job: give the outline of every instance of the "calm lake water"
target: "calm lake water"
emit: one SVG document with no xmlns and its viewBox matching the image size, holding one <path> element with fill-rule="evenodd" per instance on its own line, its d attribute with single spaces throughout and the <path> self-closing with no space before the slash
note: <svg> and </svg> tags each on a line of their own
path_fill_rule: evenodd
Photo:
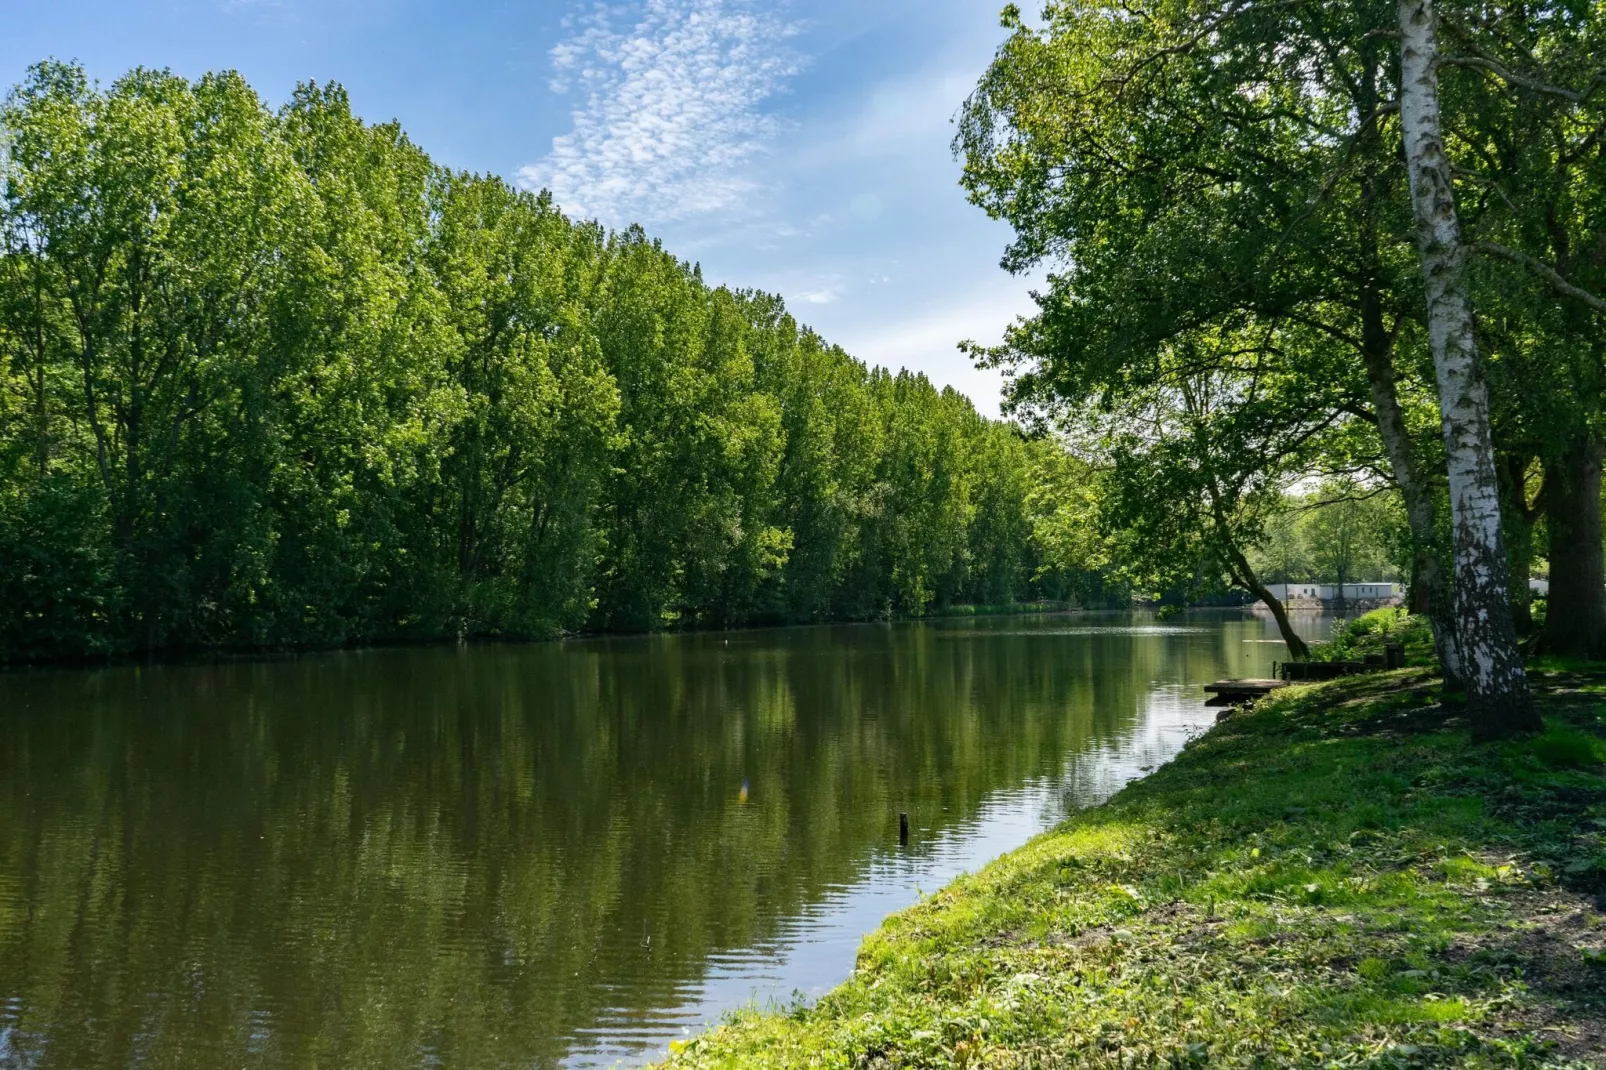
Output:
<svg viewBox="0 0 1606 1070">
<path fill-rule="evenodd" d="M 1214 718 L 1199 687 L 1223 675 L 1265 675 L 1283 652 L 1268 621 L 1243 613 L 1196 613 L 1158 625 L 1151 614 L 1053 615 L 498 646 L 365 651 L 243 663 L 0 674 L 0 1067 L 523 1067 L 643 1061 L 732 1007 L 820 994 L 847 976 L 860 938 L 885 917 L 1166 760 Z M 911 844 L 898 846 L 898 811 L 911 814 Z M 1301 630 L 1323 636 L 1326 620 L 1306 618 Z"/>
</svg>

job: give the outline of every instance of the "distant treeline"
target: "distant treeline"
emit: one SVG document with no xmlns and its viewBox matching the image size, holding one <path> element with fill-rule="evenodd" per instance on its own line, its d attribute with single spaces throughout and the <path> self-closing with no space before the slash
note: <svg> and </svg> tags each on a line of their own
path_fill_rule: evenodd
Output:
<svg viewBox="0 0 1606 1070">
<path fill-rule="evenodd" d="M 1056 447 L 979 416 L 965 397 L 909 373 L 872 370 L 793 321 L 775 295 L 713 287 L 636 228 L 620 233 L 567 219 L 545 197 L 437 166 L 395 126 L 359 122 L 339 87 L 304 85 L 275 113 L 235 73 L 190 80 L 138 69 L 104 90 L 73 65 L 42 63 L 11 93 L 0 116 L 5 152 L 0 184 L 0 660 L 181 648 L 320 644 L 919 614 L 941 604 L 1103 595 L 1097 574 L 1043 570 L 1033 512 L 1040 467 L 1063 464 Z"/>
</svg>

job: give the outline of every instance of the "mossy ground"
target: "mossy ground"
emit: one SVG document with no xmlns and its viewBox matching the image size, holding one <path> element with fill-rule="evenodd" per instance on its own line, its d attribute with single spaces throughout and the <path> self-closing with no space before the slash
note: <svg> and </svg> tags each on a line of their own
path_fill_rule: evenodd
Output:
<svg viewBox="0 0 1606 1070">
<path fill-rule="evenodd" d="M 1606 1065 L 1606 667 L 1548 665 L 1532 674 L 1550 730 L 1534 740 L 1476 746 L 1427 669 L 1414 668 L 1286 690 L 1216 726 L 1155 774 L 893 918 L 865 941 L 851 979 L 814 1005 L 783 1013 L 750 1012 L 674 1048 L 672 1066 L 987 1067 L 1210 1065 L 1411 1066 Z"/>
</svg>

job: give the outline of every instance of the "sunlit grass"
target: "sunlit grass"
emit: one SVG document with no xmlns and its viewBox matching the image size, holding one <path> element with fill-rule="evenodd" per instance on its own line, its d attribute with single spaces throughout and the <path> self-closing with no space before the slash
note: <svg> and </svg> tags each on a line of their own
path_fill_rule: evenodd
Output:
<svg viewBox="0 0 1606 1070">
<path fill-rule="evenodd" d="M 831 1067 L 1125 1065 L 1527 1065 L 1564 1063 L 1578 1051 L 1554 1044 L 1577 1007 L 1536 981 L 1544 972 L 1517 938 L 1544 897 L 1588 903 L 1567 889 L 1591 890 L 1606 865 L 1606 751 L 1599 711 L 1546 697 L 1549 730 L 1532 740 L 1475 747 L 1424 671 L 1407 670 L 1288 690 L 1219 726 L 1154 775 L 891 919 L 864 942 L 854 976 L 816 1005 L 781 1015 L 750 1013 L 676 1048 L 671 1061 L 686 1066 L 786 1065 Z M 1581 967 L 1594 944 L 1568 953 Z"/>
</svg>

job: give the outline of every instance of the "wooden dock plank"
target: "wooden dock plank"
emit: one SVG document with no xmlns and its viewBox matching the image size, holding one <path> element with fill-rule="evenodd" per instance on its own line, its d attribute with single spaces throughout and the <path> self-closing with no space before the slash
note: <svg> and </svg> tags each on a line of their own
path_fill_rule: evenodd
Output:
<svg viewBox="0 0 1606 1070">
<path fill-rule="evenodd" d="M 1220 695 L 1260 696 L 1289 685 L 1284 681 L 1271 679 L 1235 679 L 1218 681 L 1204 686 L 1204 692 Z"/>
</svg>

